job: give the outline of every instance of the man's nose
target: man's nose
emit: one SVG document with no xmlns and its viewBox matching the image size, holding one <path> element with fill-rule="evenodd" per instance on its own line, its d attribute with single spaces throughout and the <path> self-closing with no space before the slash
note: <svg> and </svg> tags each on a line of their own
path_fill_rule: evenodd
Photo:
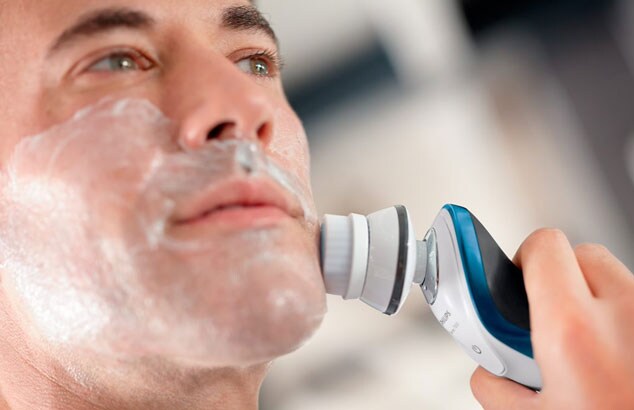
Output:
<svg viewBox="0 0 634 410">
<path fill-rule="evenodd" d="M 215 54 L 202 56 L 198 55 L 181 62 L 171 73 L 163 104 L 167 109 L 168 115 L 179 123 L 177 139 L 180 146 L 186 150 L 202 148 L 207 142 L 214 140 L 242 139 L 246 140 L 259 141 L 266 146 L 271 140 L 274 130 L 274 116 L 273 99 L 266 87 L 253 76 L 239 70 L 237 66 L 221 54 Z"/>
</svg>

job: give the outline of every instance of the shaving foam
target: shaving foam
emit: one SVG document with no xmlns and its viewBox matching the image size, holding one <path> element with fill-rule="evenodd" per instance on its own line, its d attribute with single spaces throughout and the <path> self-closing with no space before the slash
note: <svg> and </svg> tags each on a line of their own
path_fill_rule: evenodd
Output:
<svg viewBox="0 0 634 410">
<path fill-rule="evenodd" d="M 158 356 L 198 366 L 246 365 L 263 362 L 300 345 L 313 331 L 324 315 L 324 295 L 315 243 L 317 219 L 306 174 L 290 172 L 258 142 L 241 140 L 211 141 L 199 149 L 187 151 L 180 150 L 173 123 L 147 100 L 105 100 L 79 111 L 71 119 L 40 134 L 23 138 L 14 150 L 3 173 L 0 194 L 0 249 L 3 285 L 17 315 L 34 340 L 61 351 L 94 354 L 123 361 Z M 219 232 L 210 227 L 208 233 L 176 233 L 173 216 L 181 204 L 229 180 L 265 182 L 276 187 L 301 210 L 297 216 L 270 227 Z"/>
</svg>

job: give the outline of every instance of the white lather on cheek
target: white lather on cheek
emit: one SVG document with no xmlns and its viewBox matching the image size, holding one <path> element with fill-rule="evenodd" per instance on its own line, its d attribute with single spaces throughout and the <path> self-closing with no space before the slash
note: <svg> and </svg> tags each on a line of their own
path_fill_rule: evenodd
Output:
<svg viewBox="0 0 634 410">
<path fill-rule="evenodd" d="M 172 349 L 198 352 L 201 335 L 224 335 L 212 318 L 198 322 L 187 323 L 181 319 L 192 308 L 190 282 L 206 280 L 213 266 L 183 274 L 174 267 L 158 263 L 179 250 L 202 249 L 235 268 L 236 275 L 229 280 L 237 290 L 247 286 L 239 280 L 275 262 L 283 269 L 303 263 L 313 255 L 288 256 L 288 261 L 268 249 L 286 245 L 276 231 L 251 233 L 233 239 L 238 243 L 253 246 L 255 256 L 246 260 L 242 248 L 234 255 L 218 254 L 218 243 L 201 236 L 196 239 L 174 239 L 167 230 L 177 202 L 234 177 L 269 179 L 300 204 L 306 224 L 315 227 L 317 218 L 306 176 L 289 173 L 277 158 L 298 158 L 303 164 L 307 151 L 300 135 L 288 146 L 275 148 L 269 156 L 258 143 L 237 140 L 219 141 L 189 152 L 179 150 L 172 136 L 174 128 L 170 120 L 148 101 L 107 99 L 75 113 L 69 121 L 52 127 L 39 135 L 23 138 L 12 153 L 0 192 L 0 266 L 15 294 L 12 303 L 39 335 L 52 344 L 81 346 L 109 355 L 133 351 L 140 355 Z M 282 291 L 267 302 L 273 307 L 304 309 L 299 296 Z M 154 281 L 172 279 L 172 287 L 167 290 L 172 306 L 163 295 L 150 294 Z M 169 339 L 175 331 L 181 338 Z"/>
</svg>

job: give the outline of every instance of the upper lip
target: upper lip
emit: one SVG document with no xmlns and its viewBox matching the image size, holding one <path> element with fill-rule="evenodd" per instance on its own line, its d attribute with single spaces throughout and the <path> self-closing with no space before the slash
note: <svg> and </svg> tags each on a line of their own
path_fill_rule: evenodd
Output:
<svg viewBox="0 0 634 410">
<path fill-rule="evenodd" d="M 210 187 L 203 192 L 193 196 L 186 200 L 176 204 L 172 219 L 175 224 L 185 224 L 203 217 L 211 213 L 225 208 L 238 206 L 245 207 L 267 206 L 276 207 L 293 217 L 300 217 L 303 213 L 297 202 L 284 190 L 277 184 L 272 181 L 265 179 L 256 180 L 234 179 Z"/>
</svg>

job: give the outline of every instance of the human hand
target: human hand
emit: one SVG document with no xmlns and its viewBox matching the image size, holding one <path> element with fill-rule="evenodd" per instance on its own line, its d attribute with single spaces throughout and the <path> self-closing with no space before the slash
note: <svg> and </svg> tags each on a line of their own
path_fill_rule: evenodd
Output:
<svg viewBox="0 0 634 410">
<path fill-rule="evenodd" d="M 543 381 L 543 390 L 538 393 L 507 379 L 495 376 L 480 367 L 475 371 L 471 380 L 472 393 L 486 410 L 509 409 L 634 409 L 634 356 L 630 353 L 634 342 L 634 275 L 605 248 L 599 245 L 580 245 L 573 249 L 563 233 L 557 230 L 545 229 L 532 233 L 521 246 L 515 258 L 515 263 L 522 268 L 530 307 L 531 335 L 535 358 L 540 368 Z"/>
</svg>

